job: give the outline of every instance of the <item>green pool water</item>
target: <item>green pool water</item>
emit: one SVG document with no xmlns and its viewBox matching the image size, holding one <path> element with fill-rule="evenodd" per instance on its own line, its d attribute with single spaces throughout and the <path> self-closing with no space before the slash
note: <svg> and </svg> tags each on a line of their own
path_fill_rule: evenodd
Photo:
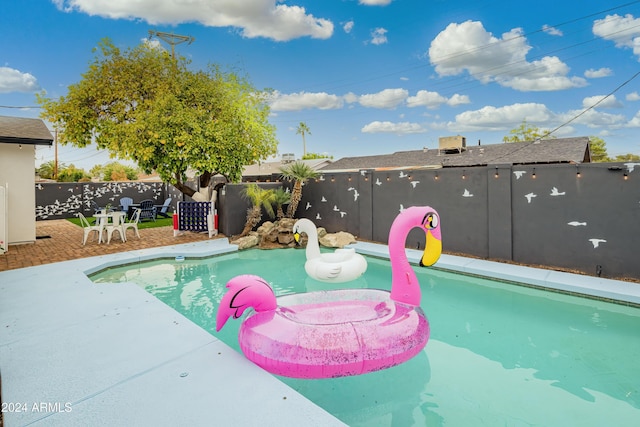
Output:
<svg viewBox="0 0 640 427">
<path fill-rule="evenodd" d="M 318 380 L 299 380 L 282 377 L 278 378 L 350 426 L 631 426 L 640 421 L 640 309 L 425 268 L 415 267 L 422 289 L 422 306 L 431 324 L 431 337 L 426 347 L 418 356 L 397 367 L 361 376 Z M 179 263 L 172 260 L 160 260 L 110 269 L 92 276 L 94 282 L 134 282 L 238 351 L 237 333 L 241 321 L 229 321 L 220 333 L 215 332 L 216 309 L 229 279 L 240 274 L 256 274 L 265 278 L 279 295 L 338 287 L 361 287 L 389 289 L 391 274 L 389 261 L 368 258 L 368 271 L 359 281 L 338 285 L 324 284 L 308 278 L 304 270 L 304 250 L 288 249 L 271 251 L 251 250 Z"/>
</svg>

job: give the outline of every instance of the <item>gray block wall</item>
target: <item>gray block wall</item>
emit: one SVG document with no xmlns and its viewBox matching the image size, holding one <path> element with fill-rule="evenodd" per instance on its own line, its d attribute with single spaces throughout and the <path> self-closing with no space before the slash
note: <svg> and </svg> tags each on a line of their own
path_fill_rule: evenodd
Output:
<svg viewBox="0 0 640 427">
<path fill-rule="evenodd" d="M 334 173 L 326 172 L 319 179 L 306 183 L 296 216 L 310 219 L 330 232 L 347 231 L 362 239 L 386 243 L 392 221 L 402 208 L 414 205 L 430 205 L 441 214 L 444 251 L 469 256 L 570 270 L 610 278 L 640 278 L 640 163 L 595 163 L 576 166 L 571 164 L 529 165 L 494 165 L 486 167 L 429 169 L 368 170 Z M 237 234 L 242 230 L 248 203 L 237 196 L 243 184 L 228 184 L 225 188 L 226 196 L 221 199 L 221 232 L 227 235 Z M 416 248 L 424 244 L 424 237 L 417 229 L 407 238 L 407 247 Z M 272 187 L 289 183 L 263 183 Z"/>
</svg>

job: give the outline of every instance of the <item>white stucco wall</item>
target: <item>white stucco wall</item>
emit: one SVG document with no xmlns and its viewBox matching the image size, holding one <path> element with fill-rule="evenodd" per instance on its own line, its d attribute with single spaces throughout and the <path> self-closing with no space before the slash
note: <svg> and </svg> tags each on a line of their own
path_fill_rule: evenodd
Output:
<svg viewBox="0 0 640 427">
<path fill-rule="evenodd" d="M 35 213 L 35 146 L 22 144 L 22 148 L 17 144 L 0 143 L 0 185 L 7 187 L 7 198 L 8 206 L 7 210 L 8 232 L 7 240 L 9 244 L 32 242 L 36 240 Z"/>
</svg>

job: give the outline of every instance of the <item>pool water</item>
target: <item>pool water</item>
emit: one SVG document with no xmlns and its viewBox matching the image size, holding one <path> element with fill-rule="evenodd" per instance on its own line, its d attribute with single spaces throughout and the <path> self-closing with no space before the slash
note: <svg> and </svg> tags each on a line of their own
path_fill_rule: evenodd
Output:
<svg viewBox="0 0 640 427">
<path fill-rule="evenodd" d="M 317 380 L 278 378 L 350 426 L 589 426 L 634 425 L 640 418 L 640 309 L 415 266 L 422 289 L 422 306 L 431 324 L 431 337 L 424 350 L 416 357 L 396 367 L 360 376 Z M 368 257 L 368 270 L 360 280 L 340 285 L 326 284 L 308 278 L 304 270 L 305 254 L 303 250 L 285 249 L 266 251 L 256 249 L 196 260 L 160 260 L 110 269 L 92 276 L 94 282 L 134 282 L 238 351 L 237 335 L 240 321 L 230 320 L 220 333 L 215 332 L 216 309 L 229 279 L 240 274 L 256 274 L 265 278 L 279 295 L 339 287 L 360 287 L 389 289 L 391 274 L 389 261 Z"/>
</svg>

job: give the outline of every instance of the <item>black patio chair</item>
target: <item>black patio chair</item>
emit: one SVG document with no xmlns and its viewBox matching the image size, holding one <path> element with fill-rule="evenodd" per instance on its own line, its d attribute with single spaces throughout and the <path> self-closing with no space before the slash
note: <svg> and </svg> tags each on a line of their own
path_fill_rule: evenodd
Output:
<svg viewBox="0 0 640 427">
<path fill-rule="evenodd" d="M 150 199 L 147 199 L 140 202 L 140 221 L 151 220 L 155 221 L 157 214 L 157 210 L 154 205 L 154 201 Z"/>
</svg>

